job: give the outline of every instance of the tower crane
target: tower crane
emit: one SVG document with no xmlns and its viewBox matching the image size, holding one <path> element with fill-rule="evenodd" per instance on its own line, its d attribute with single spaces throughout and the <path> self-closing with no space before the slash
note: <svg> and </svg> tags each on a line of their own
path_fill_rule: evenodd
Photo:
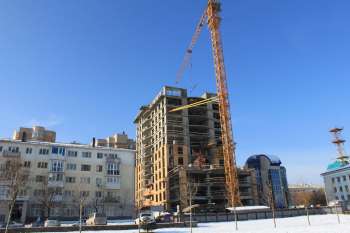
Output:
<svg viewBox="0 0 350 233">
<path fill-rule="evenodd" d="M 222 145 L 223 149 L 227 200 L 229 206 L 234 207 L 240 204 L 239 190 L 235 157 L 235 148 L 233 138 L 231 119 L 230 112 L 229 95 L 225 69 L 222 43 L 220 29 L 220 24 L 221 20 L 220 16 L 221 6 L 219 0 L 208 0 L 208 4 L 198 23 L 190 44 L 187 49 L 182 63 L 177 73 L 176 84 L 180 81 L 186 68 L 188 67 L 192 54 L 193 49 L 195 44 L 198 39 L 202 29 L 206 22 L 210 32 L 216 79 L 217 93 L 217 98 L 207 101 L 203 101 L 193 105 L 205 104 L 211 101 L 218 101 L 219 105 L 220 119 L 222 134 Z M 183 107 L 187 108 L 191 106 Z"/>
</svg>

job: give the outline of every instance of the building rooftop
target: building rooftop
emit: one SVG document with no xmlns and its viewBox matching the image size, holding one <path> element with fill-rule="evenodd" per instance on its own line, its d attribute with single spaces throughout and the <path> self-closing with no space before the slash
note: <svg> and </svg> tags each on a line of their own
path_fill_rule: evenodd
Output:
<svg viewBox="0 0 350 233">
<path fill-rule="evenodd" d="M 132 149 L 117 148 L 111 147 L 107 147 L 97 146 L 93 147 L 92 145 L 86 144 L 81 144 L 73 142 L 74 143 L 67 143 L 53 142 L 33 141 L 26 141 L 24 142 L 20 140 L 6 139 L 0 139 L 0 142 L 4 142 L 9 143 L 14 142 L 24 144 L 38 145 L 49 146 L 58 146 L 74 148 L 93 149 L 103 150 L 110 151 L 136 151 Z"/>
<path fill-rule="evenodd" d="M 278 156 L 272 155 L 259 154 L 257 155 L 253 155 L 248 158 L 246 162 L 246 163 L 250 163 L 256 160 L 258 160 L 263 156 L 270 160 L 272 166 L 273 165 L 277 165 L 277 166 L 281 165 L 282 162 L 281 161 Z"/>
<path fill-rule="evenodd" d="M 327 170 L 327 171 L 331 171 L 335 170 L 349 166 L 349 161 L 344 161 L 336 160 L 336 161 L 328 165 Z"/>
</svg>

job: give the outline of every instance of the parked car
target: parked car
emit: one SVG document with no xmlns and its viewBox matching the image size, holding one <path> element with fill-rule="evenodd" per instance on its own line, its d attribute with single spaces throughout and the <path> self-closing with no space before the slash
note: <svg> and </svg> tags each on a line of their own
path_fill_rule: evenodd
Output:
<svg viewBox="0 0 350 233">
<path fill-rule="evenodd" d="M 333 207 L 334 206 L 342 206 L 343 205 L 343 201 L 337 200 L 332 200 L 334 201 L 330 201 L 328 205 L 329 206 Z"/>
<path fill-rule="evenodd" d="M 156 222 L 155 218 L 152 212 L 148 212 L 149 211 L 145 212 L 141 212 L 139 216 L 140 217 L 135 219 L 135 224 L 139 225 L 140 224 L 155 224 Z"/>
<path fill-rule="evenodd" d="M 9 228 L 19 228 L 24 226 L 24 224 L 13 221 L 10 221 L 9 226 Z M 5 224 L 1 227 L 6 227 L 6 223 L 3 223 Z"/>
<path fill-rule="evenodd" d="M 61 224 L 59 220 L 54 218 L 49 218 L 45 221 L 44 226 L 47 227 L 53 227 L 60 226 Z"/>
<path fill-rule="evenodd" d="M 98 213 L 94 213 L 90 215 L 86 221 L 86 225 L 107 225 L 107 218 L 105 214 Z"/>
</svg>

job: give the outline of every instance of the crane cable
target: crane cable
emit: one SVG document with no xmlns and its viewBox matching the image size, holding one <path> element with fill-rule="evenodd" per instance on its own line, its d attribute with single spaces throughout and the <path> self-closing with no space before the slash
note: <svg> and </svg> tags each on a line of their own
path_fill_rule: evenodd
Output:
<svg viewBox="0 0 350 233">
<path fill-rule="evenodd" d="M 169 111 L 167 112 L 173 112 L 181 110 L 190 108 L 195 107 L 206 104 L 213 102 L 218 102 L 218 97 L 216 96 L 209 98 L 199 101 L 186 105 L 182 106 L 172 109 Z"/>
</svg>

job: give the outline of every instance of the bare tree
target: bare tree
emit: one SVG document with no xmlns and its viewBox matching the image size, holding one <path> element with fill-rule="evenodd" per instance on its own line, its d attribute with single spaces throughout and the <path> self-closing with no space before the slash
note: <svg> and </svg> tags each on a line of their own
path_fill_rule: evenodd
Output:
<svg viewBox="0 0 350 233">
<path fill-rule="evenodd" d="M 190 218 L 190 232 L 192 233 L 192 210 L 194 206 L 193 205 L 193 198 L 196 194 L 198 191 L 198 189 L 199 183 L 191 181 L 192 180 L 189 180 L 188 187 L 189 202 Z"/>
<path fill-rule="evenodd" d="M 82 231 L 82 227 L 83 211 L 87 201 L 89 194 L 87 191 L 84 191 L 83 192 L 81 183 L 80 183 L 77 188 L 77 189 L 76 193 L 75 191 L 72 197 L 73 205 L 77 207 L 79 210 L 79 232 L 81 233 Z"/>
<path fill-rule="evenodd" d="M 38 195 L 37 200 L 44 209 L 44 216 L 42 217 L 46 217 L 49 218 L 51 214 L 51 210 L 59 205 L 58 202 L 57 197 L 58 195 L 62 195 L 62 188 L 58 187 L 50 187 L 48 178 L 44 176 L 42 176 L 42 189 L 40 190 L 40 194 Z"/>
<path fill-rule="evenodd" d="M 312 202 L 313 194 L 313 192 L 307 191 L 309 192 L 305 191 L 304 192 L 300 192 L 296 193 L 294 197 L 294 201 L 296 205 L 303 205 L 305 209 L 307 217 L 308 225 L 311 225 L 309 215 L 309 207 Z"/>
<path fill-rule="evenodd" d="M 276 224 L 275 209 L 275 202 L 273 192 L 271 181 L 270 180 L 267 184 L 268 191 L 267 194 L 267 201 L 270 207 L 272 212 L 272 216 L 274 225 L 274 228 L 276 228 Z"/>
<path fill-rule="evenodd" d="M 21 190 L 24 188 L 27 183 L 28 179 L 28 172 L 23 165 L 21 160 L 20 157 L 13 157 L 15 158 L 10 158 L 6 160 L 4 165 L 0 170 L 0 182 L 6 184 L 8 194 L 9 198 L 9 210 L 6 224 L 5 233 L 8 231 L 8 227 L 10 222 L 13 209 L 15 205 L 16 200 L 19 195 Z"/>
</svg>

